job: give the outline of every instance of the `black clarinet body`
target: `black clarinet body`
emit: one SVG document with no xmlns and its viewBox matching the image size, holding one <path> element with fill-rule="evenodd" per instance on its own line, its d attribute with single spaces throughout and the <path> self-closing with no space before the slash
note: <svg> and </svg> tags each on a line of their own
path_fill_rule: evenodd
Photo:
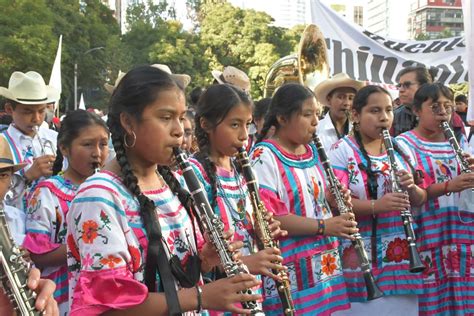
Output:
<svg viewBox="0 0 474 316">
<path fill-rule="evenodd" d="M 367 300 L 373 300 L 381 297 L 384 295 L 377 285 L 371 271 L 370 263 L 362 237 L 358 232 L 352 235 L 355 239 L 351 241 L 352 244 L 356 252 L 365 283 L 367 292 Z M 352 212 L 351 208 L 347 204 L 341 191 L 341 184 L 335 175 L 324 148 L 318 136 L 314 133 L 313 140 L 317 149 L 320 160 L 324 168 L 331 193 L 334 195 L 339 211 L 342 214 Z"/>
<path fill-rule="evenodd" d="M 423 263 L 416 247 L 416 236 L 413 227 L 413 222 L 411 210 L 409 207 L 408 209 L 401 211 L 401 218 L 409 248 L 409 260 L 410 264 L 409 271 L 412 273 L 416 273 L 424 271 L 426 267 Z M 394 149 L 391 137 L 387 129 L 383 129 L 382 134 L 384 143 L 387 153 L 387 157 L 390 167 L 390 175 L 392 186 L 392 193 L 406 193 L 400 186 L 397 174 L 399 167 L 395 158 Z"/>
<path fill-rule="evenodd" d="M 243 176 L 246 182 L 253 208 L 253 214 L 255 225 L 259 232 L 259 243 L 258 243 L 260 250 L 268 248 L 279 248 L 278 242 L 271 237 L 271 232 L 268 223 L 265 219 L 265 217 L 267 210 L 261 199 L 257 182 L 246 151 L 242 146 L 239 150 L 237 159 L 242 169 Z M 282 270 L 272 270 L 273 274 L 278 275 L 283 281 L 274 281 L 282 304 L 283 315 L 288 316 L 293 316 L 296 314 L 291 292 L 291 285 L 286 271 Z"/>
<path fill-rule="evenodd" d="M 468 161 L 464 158 L 463 153 L 463 151 L 457 140 L 453 131 L 449 125 L 448 121 L 443 121 L 440 125 L 446 138 L 455 152 L 456 158 L 460 166 L 461 173 L 471 173 L 471 169 L 470 169 Z"/>
<path fill-rule="evenodd" d="M 247 268 L 243 263 L 239 263 L 233 260 L 232 255 L 228 248 L 228 243 L 224 236 L 224 224 L 218 216 L 214 213 L 206 195 L 205 191 L 190 164 L 185 153 L 180 148 L 174 148 L 174 152 L 179 168 L 183 171 L 183 176 L 190 192 L 200 221 L 204 227 L 209 236 L 210 241 L 215 248 L 222 264 L 225 274 L 230 277 L 243 273 L 249 273 Z M 264 316 L 265 314 L 259 308 L 257 302 L 253 301 L 242 302 L 243 307 L 252 311 L 252 315 Z M 252 289 L 247 289 L 243 294 L 252 294 Z"/>
</svg>

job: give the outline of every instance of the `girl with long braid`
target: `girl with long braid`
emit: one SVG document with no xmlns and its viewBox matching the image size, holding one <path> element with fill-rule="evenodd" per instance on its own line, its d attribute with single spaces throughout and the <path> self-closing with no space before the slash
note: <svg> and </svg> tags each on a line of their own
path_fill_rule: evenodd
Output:
<svg viewBox="0 0 474 316">
<path fill-rule="evenodd" d="M 116 155 L 101 171 L 90 178 L 81 186 L 68 214 L 68 263 L 70 271 L 71 315 L 164 315 L 199 314 L 204 309 L 227 310 L 247 315 L 250 311 L 234 306 L 236 302 L 259 299 L 260 295 L 247 295 L 238 293 L 260 283 L 252 275 L 244 274 L 202 285 L 201 272 L 207 272 L 219 263 L 215 249 L 203 239 L 190 211 L 190 198 L 168 166 L 172 163 L 173 147 L 180 147 L 183 135 L 183 121 L 186 110 L 183 86 L 179 79 L 155 67 L 145 66 L 133 69 L 126 74 L 115 89 L 110 101 L 108 120 Z M 230 250 L 238 249 L 241 243 L 230 243 Z"/>
<path fill-rule="evenodd" d="M 474 315 L 474 286 L 473 265 L 474 237 L 473 231 L 474 213 L 474 204 L 463 209 L 459 192 L 474 188 L 474 159 L 468 155 L 464 157 L 472 173 L 462 173 L 454 151 L 439 125 L 444 121 L 448 122 L 454 110 L 453 94 L 448 87 L 440 83 L 422 85 L 414 95 L 413 111 L 420 118 L 416 128 L 400 135 L 396 139 L 423 169 L 424 175 L 424 185 L 427 191 L 428 199 L 414 217 L 418 229 L 416 230 L 418 249 L 427 269 L 423 275 L 423 294 L 419 296 L 420 306 L 420 315 Z M 459 145 L 464 149 L 468 146 L 464 136 Z"/>
<path fill-rule="evenodd" d="M 335 207 L 335 199 L 326 188 L 325 172 L 318 155 L 317 150 L 312 141 L 318 122 L 318 117 L 321 110 L 311 90 L 299 84 L 287 84 L 280 87 L 274 95 L 267 113 L 262 131 L 251 154 L 252 164 L 259 181 L 261 197 L 268 209 L 281 223 L 281 228 L 288 231 L 288 236 L 280 239 L 280 246 L 291 283 L 293 301 L 298 315 L 329 315 L 336 311 L 349 308 L 346 286 L 342 274 L 337 238 L 330 236 L 337 236 L 349 238 L 350 234 L 357 232 L 356 223 L 348 219 L 354 215 L 349 213 L 333 217 L 329 202 Z M 264 278 L 264 307 L 268 315 L 280 315 L 281 305 L 272 279 Z M 261 141 L 271 126 L 275 126 L 275 133 L 271 138 Z M 344 193 L 347 203 L 351 197 L 345 188 Z"/>
<path fill-rule="evenodd" d="M 254 229 L 251 202 L 243 177 L 233 158 L 237 153 L 238 149 L 243 147 L 248 137 L 248 128 L 252 120 L 252 103 L 247 94 L 237 87 L 229 84 L 217 84 L 209 87 L 200 97 L 195 118 L 196 124 L 196 135 L 200 151 L 190 160 L 201 182 L 206 190 L 212 207 L 217 215 L 222 219 L 226 229 L 232 228 L 235 232 L 234 239 L 243 241 L 244 245 L 242 251 L 242 260 L 247 266 L 252 274 L 259 275 L 264 275 L 274 278 L 279 278 L 272 273 L 271 269 L 279 270 L 284 268 L 281 264 L 282 259 L 279 249 L 273 248 L 257 251 L 256 238 L 257 233 Z M 271 234 L 276 238 L 284 233 L 279 228 L 279 222 L 269 218 Z"/>
<path fill-rule="evenodd" d="M 349 242 L 342 241 L 342 259 L 344 275 L 349 291 L 349 297 L 351 301 L 350 315 L 417 315 L 418 309 L 417 294 L 421 293 L 421 274 L 409 273 L 409 261 L 408 246 L 399 212 L 412 206 L 421 206 L 426 199 L 426 192 L 415 184 L 413 168 L 408 158 L 393 141 L 396 159 L 401 170 L 398 175 L 402 189 L 407 191 L 408 195 L 401 193 L 391 193 L 392 184 L 389 172 L 391 167 L 388 162 L 386 152 L 383 146 L 382 129 L 389 129 L 393 121 L 393 110 L 391 97 L 387 91 L 377 86 L 366 86 L 358 91 L 353 102 L 353 117 L 354 123 L 353 136 L 348 135 L 333 145 L 328 155 L 338 177 L 352 192 L 353 210 L 357 218 L 368 256 L 371 261 L 372 272 L 379 287 L 386 294 L 381 298 L 368 302 L 362 273 L 358 266 L 358 262 L 355 251 Z"/>
<path fill-rule="evenodd" d="M 109 133 L 105 122 L 95 114 L 81 109 L 70 113 L 63 119 L 58 135 L 58 146 L 56 158 L 53 168 L 54 176 L 38 183 L 33 192 L 27 197 L 26 236 L 22 246 L 29 251 L 31 259 L 42 271 L 42 277 L 53 280 L 56 284 L 55 298 L 59 305 L 60 315 L 68 314 L 68 289 L 66 243 L 66 218 L 70 204 L 75 195 L 80 184 L 94 173 L 94 169 L 103 165 L 108 155 L 108 147 Z M 67 157 L 68 167 L 64 172 L 61 171 L 63 164 L 63 157 Z"/>
</svg>

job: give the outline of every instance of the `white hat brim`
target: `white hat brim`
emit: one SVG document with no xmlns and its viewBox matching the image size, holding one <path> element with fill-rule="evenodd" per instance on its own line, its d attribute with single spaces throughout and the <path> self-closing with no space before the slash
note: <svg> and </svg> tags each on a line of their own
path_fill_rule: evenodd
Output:
<svg viewBox="0 0 474 316">
<path fill-rule="evenodd" d="M 171 74 L 171 77 L 175 80 L 181 83 L 181 85 L 185 88 L 188 86 L 191 80 L 191 78 L 189 75 L 185 74 Z"/>
<path fill-rule="evenodd" d="M 21 104 L 32 105 L 37 105 L 51 103 L 55 102 L 59 100 L 60 94 L 56 89 L 50 86 L 46 86 L 47 97 L 43 100 L 34 100 L 30 101 L 20 100 L 7 88 L 3 87 L 0 87 L 0 95 L 10 100 L 12 100 Z"/>
<path fill-rule="evenodd" d="M 220 84 L 224 84 L 227 82 L 225 82 L 221 79 L 222 77 L 223 72 L 221 71 L 216 70 L 212 70 L 211 73 L 214 79 Z"/>
</svg>

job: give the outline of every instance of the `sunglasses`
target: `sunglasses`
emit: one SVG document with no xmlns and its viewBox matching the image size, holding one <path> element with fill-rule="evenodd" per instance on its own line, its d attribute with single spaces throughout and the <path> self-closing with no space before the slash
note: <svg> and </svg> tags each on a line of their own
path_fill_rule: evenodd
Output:
<svg viewBox="0 0 474 316">
<path fill-rule="evenodd" d="M 411 88 L 410 87 L 411 85 L 418 84 L 417 82 L 406 81 L 402 83 L 398 83 L 396 86 L 397 89 L 401 89 L 403 87 L 405 89 Z"/>
</svg>

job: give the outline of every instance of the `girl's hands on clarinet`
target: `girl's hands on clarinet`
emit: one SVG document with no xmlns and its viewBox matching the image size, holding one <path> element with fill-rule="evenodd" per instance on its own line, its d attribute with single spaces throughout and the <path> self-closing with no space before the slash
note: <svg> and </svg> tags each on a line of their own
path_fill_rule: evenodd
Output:
<svg viewBox="0 0 474 316">
<path fill-rule="evenodd" d="M 239 293 L 251 288 L 260 285 L 261 281 L 257 280 L 252 274 L 240 274 L 235 276 L 221 279 L 204 285 L 202 287 L 202 305 L 203 309 L 213 310 L 228 311 L 238 314 L 251 314 L 250 310 L 242 308 L 238 302 L 255 301 L 261 300 L 261 295 L 255 294 L 247 294 Z"/>
<path fill-rule="evenodd" d="M 470 172 L 472 173 L 464 173 L 457 176 L 450 180 L 449 181 L 446 187 L 446 191 L 451 192 L 459 192 L 467 189 L 474 188 L 474 172 Z"/>
<path fill-rule="evenodd" d="M 248 268 L 250 273 L 256 275 L 263 275 L 274 279 L 281 282 L 282 281 L 280 277 L 272 272 L 272 270 L 278 271 L 281 270 L 287 270 L 286 266 L 282 265 L 283 258 L 279 249 L 277 248 L 267 248 L 262 250 L 261 250 L 254 254 L 242 257 L 242 261 Z"/>
<path fill-rule="evenodd" d="M 463 153 L 464 160 L 465 159 L 468 163 L 469 167 L 472 173 L 473 171 L 474 173 L 474 156 L 470 155 L 472 154 L 467 153 Z"/>
<path fill-rule="evenodd" d="M 394 211 L 403 211 L 409 209 L 411 205 L 409 200 L 409 196 L 405 193 L 387 193 L 379 199 L 374 202 L 374 213 L 378 213 Z"/>
<path fill-rule="evenodd" d="M 398 176 L 399 183 L 402 189 L 406 191 L 410 191 L 417 188 L 416 187 L 416 186 L 414 178 L 412 174 L 406 170 L 399 170 L 397 173 L 397 178 Z"/>
<path fill-rule="evenodd" d="M 346 238 L 351 240 L 355 239 L 351 235 L 358 232 L 359 230 L 357 227 L 357 222 L 354 220 L 355 216 L 353 213 L 344 213 L 339 216 L 335 216 L 324 220 L 325 225 L 324 234 L 326 236 L 332 236 Z"/>
<path fill-rule="evenodd" d="M 205 273 L 210 271 L 213 268 L 221 264 L 220 258 L 214 246 L 209 240 L 207 233 L 205 233 L 204 237 L 206 242 L 201 249 L 199 253 L 201 260 L 201 271 Z M 240 249 L 244 246 L 242 241 L 232 241 L 234 234 L 233 230 L 231 229 L 224 232 L 224 236 L 225 240 L 229 243 L 228 250 L 233 253 L 232 258 L 236 261 L 240 261 L 241 257 Z"/>
<path fill-rule="evenodd" d="M 281 222 L 275 219 L 272 212 L 266 212 L 264 219 L 266 220 L 269 226 L 269 229 L 271 233 L 271 236 L 273 240 L 277 240 L 282 237 L 284 237 L 288 235 L 288 231 L 281 229 Z"/>
<path fill-rule="evenodd" d="M 351 197 L 351 193 L 350 191 L 345 185 L 341 184 L 340 191 L 343 195 L 343 198 L 346 205 L 350 208 L 352 208 Z M 336 198 L 332 192 L 330 191 L 332 190 L 326 190 L 325 193 L 325 197 L 331 208 L 332 209 L 334 210 L 338 208 L 337 201 L 336 203 Z"/>
</svg>

